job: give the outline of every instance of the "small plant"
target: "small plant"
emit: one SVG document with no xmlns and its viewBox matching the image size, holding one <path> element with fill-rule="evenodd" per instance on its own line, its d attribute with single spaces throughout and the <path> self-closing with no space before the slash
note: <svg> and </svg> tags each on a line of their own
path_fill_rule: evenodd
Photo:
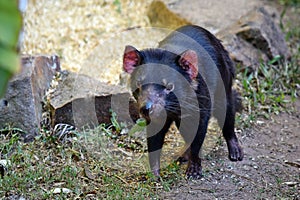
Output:
<svg viewBox="0 0 300 200">
<path fill-rule="evenodd" d="M 120 0 L 114 0 L 113 4 L 117 7 L 117 12 L 121 14 L 122 10 L 121 8 L 122 4 L 121 4 Z"/>
<path fill-rule="evenodd" d="M 20 138 L 20 134 L 24 133 L 25 132 L 20 129 L 16 128 L 6 127 L 8 128 L 1 129 L 0 132 L 0 140 L 4 142 L 1 142 L 0 145 L 0 156 L 2 156 L 6 155 L 10 153 L 15 149 L 18 144 Z"/>
<path fill-rule="evenodd" d="M 261 63 L 258 68 L 250 72 L 247 68 L 244 72 L 238 73 L 238 80 L 240 80 L 241 85 L 243 89 L 244 104 L 244 108 L 247 112 L 248 122 L 253 122 L 257 117 L 261 117 L 269 118 L 270 114 L 273 113 L 277 114 L 281 111 L 285 109 L 287 104 L 293 102 L 298 96 L 297 90 L 299 89 L 299 84 L 300 79 L 298 75 L 300 71 L 299 65 L 294 61 L 286 62 L 278 56 L 267 63 Z"/>
<path fill-rule="evenodd" d="M 298 0 L 279 0 L 279 1 L 282 5 L 291 6 L 299 6 L 300 5 L 300 1 Z"/>
<path fill-rule="evenodd" d="M 122 129 L 122 124 L 117 121 L 117 114 L 111 110 L 110 109 L 111 116 L 110 120 L 111 120 L 112 125 L 117 133 L 120 133 Z"/>
</svg>

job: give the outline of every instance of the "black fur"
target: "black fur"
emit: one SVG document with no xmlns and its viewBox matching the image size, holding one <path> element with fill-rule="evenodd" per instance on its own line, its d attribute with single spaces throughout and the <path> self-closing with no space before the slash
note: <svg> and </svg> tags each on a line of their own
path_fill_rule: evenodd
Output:
<svg viewBox="0 0 300 200">
<path fill-rule="evenodd" d="M 141 115 L 152 125 L 147 128 L 148 134 L 147 142 L 151 169 L 155 175 L 159 175 L 159 164 L 160 154 L 164 141 L 165 134 L 174 120 L 179 128 L 184 120 L 190 123 L 186 127 L 182 129 L 182 134 L 189 147 L 183 156 L 189 161 L 188 167 L 186 173 L 187 177 L 199 178 L 201 175 L 201 161 L 199 157 L 199 152 L 205 137 L 209 120 L 212 113 L 217 118 L 222 129 L 229 151 L 229 159 L 233 161 L 239 161 L 243 159 L 243 153 L 234 131 L 235 115 L 236 93 L 232 89 L 232 84 L 235 74 L 235 68 L 227 52 L 218 39 L 205 29 L 197 26 L 188 25 L 177 29 L 162 41 L 157 49 L 148 49 L 140 51 L 134 50 L 137 55 L 133 54 L 136 62 L 132 66 L 136 68 L 131 75 L 131 86 L 133 89 L 133 93 L 140 106 Z M 197 53 L 199 63 L 198 68 L 199 72 L 197 76 L 193 77 L 180 60 L 182 53 L 187 50 L 192 50 Z M 189 88 L 185 86 L 179 76 L 183 77 L 190 84 Z M 198 124 L 195 130 L 192 134 L 188 127 L 194 124 Z M 124 66 L 125 72 L 127 67 L 126 52 L 124 53 Z M 160 116 L 162 106 L 165 111 L 165 118 Z M 196 99 L 197 107 L 192 102 L 193 98 Z M 195 113 L 186 116 L 182 113 Z M 171 68 L 165 70 L 162 65 Z M 163 127 L 157 131 L 154 127 Z M 146 65 L 146 67 L 138 67 Z M 194 97 L 192 95 L 194 91 Z"/>
</svg>

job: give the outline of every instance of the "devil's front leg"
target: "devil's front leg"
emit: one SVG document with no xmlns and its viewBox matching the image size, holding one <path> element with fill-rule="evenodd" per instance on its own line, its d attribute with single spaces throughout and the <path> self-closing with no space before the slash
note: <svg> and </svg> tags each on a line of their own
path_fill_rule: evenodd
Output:
<svg viewBox="0 0 300 200">
<path fill-rule="evenodd" d="M 189 156 L 188 166 L 186 172 L 186 174 L 187 178 L 191 178 L 196 179 L 200 178 L 202 175 L 202 171 L 201 160 L 199 156 L 199 153 L 205 138 L 207 130 L 208 122 L 210 117 L 210 113 L 208 112 L 201 112 L 201 117 L 198 128 L 197 132 L 193 141 L 190 146 L 189 151 L 190 155 Z"/>
<path fill-rule="evenodd" d="M 157 131 L 161 126 L 159 123 L 155 124 L 156 123 L 151 123 L 147 128 L 147 144 L 148 148 L 149 162 L 152 173 L 156 176 L 160 176 L 160 158 L 161 152 L 163 145 L 165 136 L 172 122 L 171 120 L 167 119 L 161 130 Z"/>
</svg>

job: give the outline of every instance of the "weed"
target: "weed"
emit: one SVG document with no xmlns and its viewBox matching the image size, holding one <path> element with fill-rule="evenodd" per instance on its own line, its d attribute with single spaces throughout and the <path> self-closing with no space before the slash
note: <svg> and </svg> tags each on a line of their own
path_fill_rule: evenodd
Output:
<svg viewBox="0 0 300 200">
<path fill-rule="evenodd" d="M 260 117 L 269 118 L 272 113 L 278 114 L 281 111 L 287 110 L 289 109 L 288 105 L 293 102 L 299 97 L 300 79 L 300 28 L 291 22 L 284 25 L 283 23 L 283 19 L 286 14 L 286 10 L 285 8 L 281 14 L 280 25 L 281 29 L 286 33 L 286 40 L 292 52 L 292 58 L 288 61 L 283 58 L 276 56 L 267 63 L 262 63 L 255 69 L 251 71 L 247 70 L 237 72 L 237 81 L 242 89 L 242 93 L 245 113 L 237 116 L 237 123 L 242 124 L 242 127 L 249 127 Z M 287 6 L 299 6 L 300 4 L 299 0 L 280 0 L 281 3 Z"/>
<path fill-rule="evenodd" d="M 238 80 L 240 80 L 241 85 L 242 89 L 243 87 L 244 107 L 246 111 L 247 119 L 243 118 L 246 115 L 240 115 L 237 119 L 238 123 L 239 122 L 243 121 L 246 128 L 250 124 L 254 122 L 258 117 L 262 117 L 269 118 L 270 114 L 274 113 L 277 114 L 281 111 L 287 109 L 286 105 L 295 101 L 299 94 L 297 92 L 299 86 L 300 80 L 299 76 L 300 70 L 299 66 L 295 61 L 287 62 L 279 57 L 276 57 L 267 63 L 261 63 L 254 71 L 250 71 L 246 69 L 244 72 L 238 73 Z"/>
<path fill-rule="evenodd" d="M 279 0 L 279 1 L 282 5 L 289 6 L 300 6 L 300 1 L 298 0 Z"/>
<path fill-rule="evenodd" d="M 122 13 L 122 9 L 120 8 L 122 8 L 122 4 L 121 4 L 120 0 L 114 0 L 113 4 L 117 7 L 117 11 L 120 15 Z"/>
</svg>

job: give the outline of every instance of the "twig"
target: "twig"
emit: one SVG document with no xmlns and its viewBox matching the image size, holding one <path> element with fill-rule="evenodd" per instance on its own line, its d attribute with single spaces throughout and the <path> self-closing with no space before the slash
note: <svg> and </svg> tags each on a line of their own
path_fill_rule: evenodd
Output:
<svg viewBox="0 0 300 200">
<path fill-rule="evenodd" d="M 124 183 L 127 185 L 129 185 L 129 183 L 125 180 L 119 176 L 115 174 L 112 176 L 114 176 L 119 179 Z"/>
</svg>

